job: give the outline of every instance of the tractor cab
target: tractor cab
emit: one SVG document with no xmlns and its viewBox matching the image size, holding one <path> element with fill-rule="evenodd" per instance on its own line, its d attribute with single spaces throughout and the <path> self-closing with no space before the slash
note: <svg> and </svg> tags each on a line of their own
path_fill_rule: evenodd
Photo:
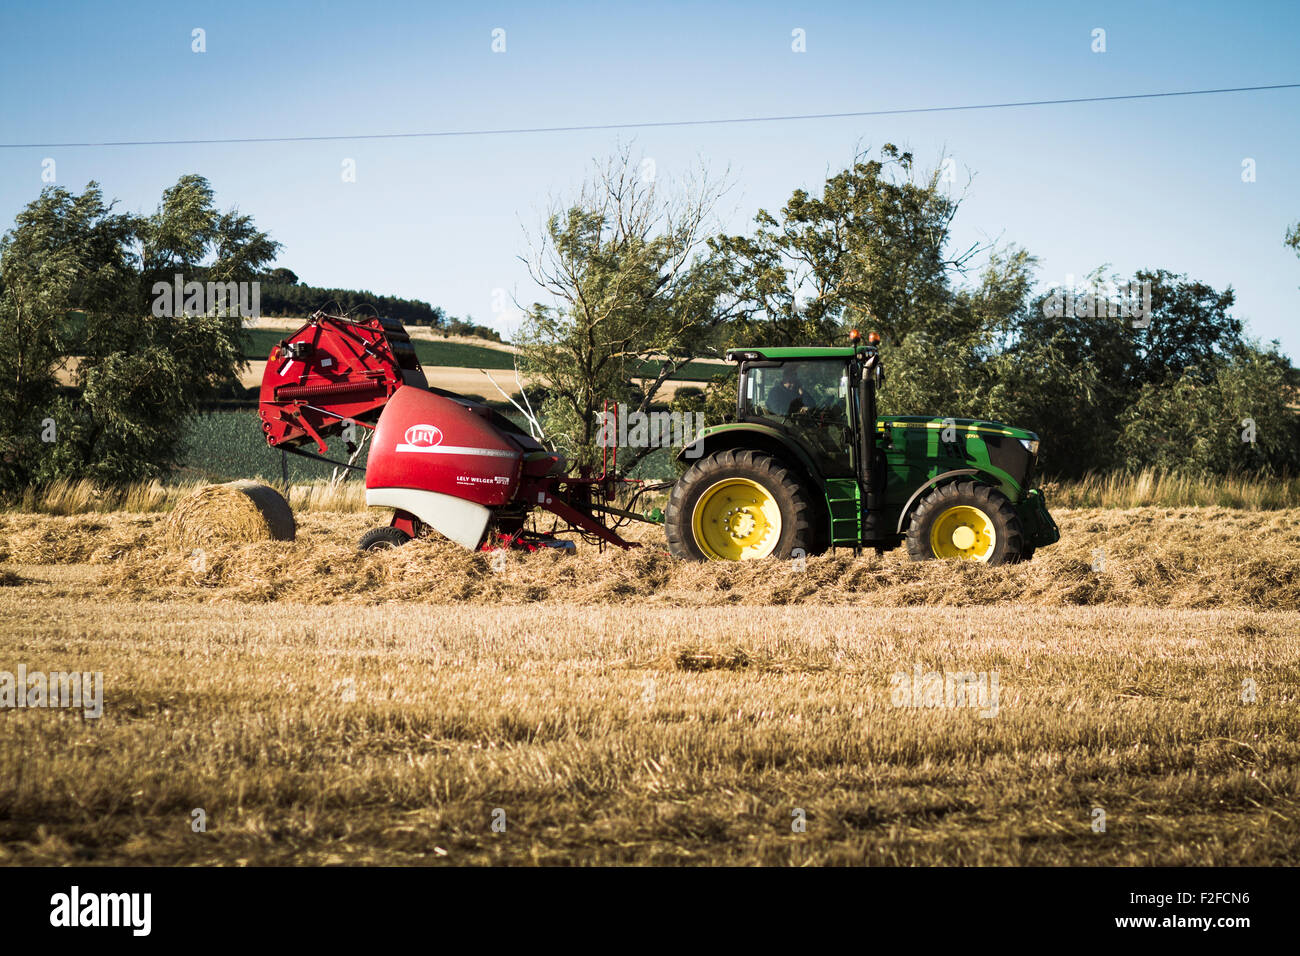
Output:
<svg viewBox="0 0 1300 956">
<path fill-rule="evenodd" d="M 772 354 L 786 350 L 771 349 L 759 354 L 765 357 L 743 361 L 740 368 L 737 421 L 767 425 L 781 432 L 804 449 L 826 477 L 852 476 L 854 439 L 858 427 L 856 402 L 851 383 L 851 357 L 843 355 L 784 357 Z"/>
</svg>

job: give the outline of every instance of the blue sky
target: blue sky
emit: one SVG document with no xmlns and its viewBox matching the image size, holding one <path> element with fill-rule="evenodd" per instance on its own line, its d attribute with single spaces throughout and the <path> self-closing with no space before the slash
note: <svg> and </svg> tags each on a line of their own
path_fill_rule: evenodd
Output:
<svg viewBox="0 0 1300 956">
<path fill-rule="evenodd" d="M 342 134 L 612 123 L 900 108 L 1300 82 L 1300 5 L 1292 3 L 881 4 L 719 3 L 608 4 L 228 3 L 6 4 L 0 12 L 0 143 Z M 796 187 L 814 188 L 849 161 L 856 146 L 896 142 L 930 165 L 945 151 L 976 176 L 956 224 L 955 246 L 991 238 L 1022 245 L 1039 258 L 1039 282 L 1048 286 L 1107 262 L 1122 274 L 1157 266 L 1233 289 L 1252 333 L 1300 358 L 1300 261 L 1281 241 L 1300 210 L 1300 89 L 1254 93 L 961 113 L 643 130 L 329 143 L 0 149 L 0 222 L 5 226 L 41 190 L 42 159 L 54 158 L 58 184 L 78 191 L 92 178 L 127 209 L 150 211 L 166 186 L 188 171 L 209 177 L 222 207 L 237 205 L 285 245 L 279 261 L 309 283 L 420 298 L 509 331 L 511 315 L 493 313 L 494 289 L 529 303 L 537 296 L 518 258 L 550 198 L 572 193 L 597 158 L 627 139 L 669 178 L 702 161 L 733 180 L 722 227 L 745 231 L 758 207 L 778 208 Z M 205 29 L 207 53 L 191 52 L 191 30 Z M 506 53 L 491 52 L 493 28 L 506 30 Z M 1106 53 L 1091 52 L 1094 28 L 1106 29 Z M 1256 182 L 1241 182 L 1244 158 L 1256 160 Z M 790 50 L 795 28 L 806 31 L 806 53 Z M 356 162 L 356 183 L 342 182 L 343 160 Z"/>
</svg>

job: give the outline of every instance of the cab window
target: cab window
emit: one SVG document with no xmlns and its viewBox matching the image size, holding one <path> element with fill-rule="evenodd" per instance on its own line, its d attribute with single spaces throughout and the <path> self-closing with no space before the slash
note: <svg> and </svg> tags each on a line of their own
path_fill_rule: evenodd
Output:
<svg viewBox="0 0 1300 956">
<path fill-rule="evenodd" d="M 848 426 L 849 390 L 846 363 L 841 359 L 794 360 L 767 367 L 748 367 L 741 399 L 741 413 L 748 418 L 765 419 L 791 433 L 811 452 L 828 474 L 850 473 L 851 469 L 850 453 L 852 434 Z"/>
</svg>

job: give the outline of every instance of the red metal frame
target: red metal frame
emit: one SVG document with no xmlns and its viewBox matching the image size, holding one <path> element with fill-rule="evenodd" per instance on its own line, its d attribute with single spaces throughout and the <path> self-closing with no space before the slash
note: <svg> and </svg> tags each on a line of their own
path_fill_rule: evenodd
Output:
<svg viewBox="0 0 1300 956">
<path fill-rule="evenodd" d="M 627 541 L 594 516 L 579 510 L 571 502 L 571 498 L 577 497 L 580 504 L 584 498 L 573 494 L 580 489 L 589 502 L 592 491 L 603 491 L 608 481 L 603 477 L 598 479 L 567 478 L 535 479 L 521 483 L 518 494 L 518 500 L 529 503 L 554 514 L 580 530 L 595 535 L 603 541 L 625 549 L 640 547 L 639 543 Z M 600 493 L 599 497 L 606 500 L 613 495 Z M 639 484 L 640 482 L 624 480 L 627 484 Z"/>
<path fill-rule="evenodd" d="M 417 517 L 403 510 L 395 509 L 393 517 L 390 524 L 412 539 L 418 537 L 421 529 L 421 523 Z"/>
<path fill-rule="evenodd" d="M 295 446 L 314 441 L 321 454 L 326 453 L 325 435 L 338 432 L 349 423 L 371 429 L 390 397 L 408 380 L 379 318 L 357 321 L 316 313 L 307 325 L 271 349 L 261 387 L 259 413 L 267 442 L 271 447 Z M 302 351 L 303 357 L 291 356 L 290 348 Z"/>
</svg>

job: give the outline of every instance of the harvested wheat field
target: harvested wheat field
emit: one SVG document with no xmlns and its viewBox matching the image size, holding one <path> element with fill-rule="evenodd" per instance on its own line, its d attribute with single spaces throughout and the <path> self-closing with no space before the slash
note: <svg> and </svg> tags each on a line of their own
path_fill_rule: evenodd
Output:
<svg viewBox="0 0 1300 956">
<path fill-rule="evenodd" d="M 0 861 L 8 863 L 239 863 L 1264 864 L 1300 864 L 1300 511 L 1205 508 L 1057 511 L 1064 540 L 1019 567 L 907 562 L 901 554 L 827 555 L 798 564 L 688 565 L 668 559 L 651 533 L 640 551 L 491 557 L 432 540 L 361 557 L 352 543 L 380 514 L 299 510 L 296 541 L 172 546 L 165 513 L 0 514 L 0 671 L 103 671 L 103 717 L 52 709 L 4 710 L 0 720 Z"/>
</svg>

